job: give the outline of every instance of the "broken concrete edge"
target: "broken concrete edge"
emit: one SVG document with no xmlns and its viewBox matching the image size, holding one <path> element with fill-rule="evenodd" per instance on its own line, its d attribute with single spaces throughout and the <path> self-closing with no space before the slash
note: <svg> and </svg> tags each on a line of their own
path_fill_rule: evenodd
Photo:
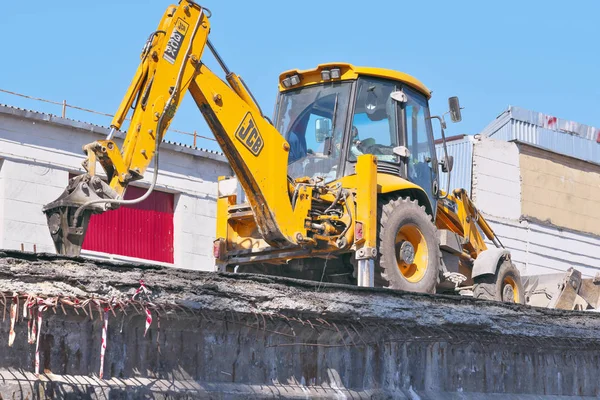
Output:
<svg viewBox="0 0 600 400">
<path fill-rule="evenodd" d="M 148 310 L 159 313 L 163 310 L 186 312 L 197 318 L 199 314 L 230 313 L 240 316 L 292 319 L 298 321 L 353 321 L 367 322 L 372 319 L 384 319 L 395 325 L 441 328 L 462 326 L 467 330 L 477 329 L 482 332 L 541 337 L 600 339 L 600 316 L 595 313 L 553 310 L 523 305 L 494 302 L 458 296 L 419 294 L 379 288 L 369 288 L 301 280 L 272 276 L 193 271 L 151 265 L 91 260 L 83 257 L 72 258 L 50 254 L 36 254 L 5 250 L 0 252 L 0 292 L 9 298 L 16 291 L 20 297 L 31 297 L 53 309 L 64 299 L 75 304 L 74 309 L 81 309 L 82 302 L 101 313 L 111 311 L 111 305 L 119 303 L 136 308 L 142 316 Z M 142 280 L 152 293 L 147 294 L 139 293 Z"/>
<path fill-rule="evenodd" d="M 153 269 L 157 270 L 166 268 L 162 266 L 145 263 L 140 263 L 120 261 L 111 261 L 94 259 L 81 256 L 69 256 L 52 253 L 42 252 L 37 253 L 10 249 L 0 249 L 0 258 L 5 258 L 10 257 L 27 261 L 35 261 L 42 260 L 49 261 L 62 260 L 82 263 L 87 262 L 96 264 L 100 267 L 104 266 L 121 267 L 126 268 Z M 176 268 L 168 268 L 176 270 Z"/>
<path fill-rule="evenodd" d="M 12 258 L 27 261 L 64 261 L 76 263 L 91 263 L 99 269 L 110 269 L 150 271 L 159 271 L 168 273 L 189 275 L 190 278 L 203 278 L 211 276 L 238 281 L 250 281 L 267 285 L 274 284 L 281 284 L 295 288 L 322 292 L 343 290 L 349 292 L 353 292 L 365 295 L 372 294 L 382 294 L 392 298 L 416 300 L 420 299 L 437 302 L 447 302 L 460 305 L 465 304 L 474 304 L 481 306 L 499 307 L 514 311 L 533 311 L 551 316 L 566 315 L 570 316 L 583 315 L 589 316 L 590 312 L 580 311 L 567 311 L 555 309 L 550 309 L 520 304 L 496 302 L 466 296 L 454 295 L 407 292 L 385 288 L 372 288 L 324 282 L 320 282 L 268 275 L 239 273 L 196 271 L 143 263 L 100 260 L 88 258 L 81 256 L 76 257 L 66 256 L 49 253 L 36 253 L 13 250 L 0 250 L 0 258 Z M 5 273 L 0 268 L 0 278 Z M 92 297 L 100 299 L 97 295 Z"/>
</svg>

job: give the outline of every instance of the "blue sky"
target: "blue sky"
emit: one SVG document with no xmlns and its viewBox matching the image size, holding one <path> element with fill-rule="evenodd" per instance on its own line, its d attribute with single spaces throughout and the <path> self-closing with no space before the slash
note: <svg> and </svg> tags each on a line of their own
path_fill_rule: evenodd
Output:
<svg viewBox="0 0 600 400">
<path fill-rule="evenodd" d="M 594 0 L 560 1 L 370 1 L 339 1 L 306 0 L 302 2 L 272 1 L 226 1 L 208 0 L 203 4 L 213 12 L 211 39 L 230 68 L 241 75 L 269 115 L 273 109 L 279 72 L 293 68 L 311 68 L 322 62 L 341 61 L 400 70 L 418 77 L 433 91 L 432 112 L 441 113 L 447 109 L 447 97 L 458 95 L 464 108 L 462 123 L 448 125 L 448 135 L 477 133 L 511 104 L 600 127 L 600 46 L 597 41 L 600 36 L 600 2 Z M 115 111 L 139 61 L 139 53 L 149 33 L 154 30 L 169 2 L 155 0 L 51 1 L 31 0 L 26 2 L 6 2 L 2 7 L 0 30 L 4 51 L 0 68 L 0 88 L 56 101 L 66 100 L 71 104 L 108 113 Z M 211 135 L 189 95 L 172 123 L 173 128 Z M 60 107 L 32 101 L 0 93 L 0 103 L 60 114 Z M 66 116 L 105 125 L 110 122 L 107 118 L 70 110 Z M 201 142 L 202 147 L 216 149 L 215 143 Z"/>
</svg>

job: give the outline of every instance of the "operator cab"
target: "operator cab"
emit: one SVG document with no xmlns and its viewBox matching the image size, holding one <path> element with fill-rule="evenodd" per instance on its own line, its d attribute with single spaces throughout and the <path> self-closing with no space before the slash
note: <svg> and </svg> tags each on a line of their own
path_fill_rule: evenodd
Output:
<svg viewBox="0 0 600 400">
<path fill-rule="evenodd" d="M 399 176 L 416 184 L 424 189 L 433 205 L 438 193 L 438 174 L 433 135 L 428 103 L 430 92 L 421 82 L 406 74 L 384 69 L 355 67 L 349 64 L 324 64 L 313 70 L 284 72 L 280 77 L 280 89 L 275 116 L 276 127 L 289 143 L 288 176 L 293 179 L 307 177 L 327 183 L 348 175 L 354 174 L 357 157 L 362 154 L 374 154 L 378 161 L 378 171 Z"/>
</svg>

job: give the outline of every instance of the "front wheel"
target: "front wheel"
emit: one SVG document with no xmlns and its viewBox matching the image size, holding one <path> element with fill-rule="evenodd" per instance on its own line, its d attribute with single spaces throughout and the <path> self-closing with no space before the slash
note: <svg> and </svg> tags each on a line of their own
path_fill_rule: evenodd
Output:
<svg viewBox="0 0 600 400">
<path fill-rule="evenodd" d="M 488 274 L 474 278 L 475 284 L 473 290 L 473 297 L 478 298 L 503 302 L 524 304 L 524 291 L 519 271 L 510 260 L 506 259 L 500 262 L 499 267 L 494 275 Z"/>
<path fill-rule="evenodd" d="M 378 216 L 379 220 L 378 243 L 379 260 L 375 276 L 375 285 L 413 292 L 434 293 L 439 280 L 440 253 L 436 229 L 430 217 L 426 212 L 424 207 L 419 205 L 417 201 L 406 198 L 395 198 L 381 199 L 378 203 Z"/>
</svg>

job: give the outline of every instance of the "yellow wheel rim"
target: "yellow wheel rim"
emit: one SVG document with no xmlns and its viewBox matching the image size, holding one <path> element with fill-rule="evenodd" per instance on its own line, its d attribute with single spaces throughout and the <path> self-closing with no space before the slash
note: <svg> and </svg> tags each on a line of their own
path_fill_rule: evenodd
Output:
<svg viewBox="0 0 600 400">
<path fill-rule="evenodd" d="M 424 236 L 417 226 L 412 224 L 408 224 L 401 227 L 396 236 L 396 253 L 397 267 L 402 274 L 409 282 L 414 283 L 418 282 L 424 278 L 429 263 L 428 254 L 428 247 Z"/>
<path fill-rule="evenodd" d="M 519 303 L 520 294 L 519 293 L 519 289 L 516 282 L 513 277 L 507 276 L 503 279 L 502 296 L 502 301 L 504 302 Z"/>
</svg>

